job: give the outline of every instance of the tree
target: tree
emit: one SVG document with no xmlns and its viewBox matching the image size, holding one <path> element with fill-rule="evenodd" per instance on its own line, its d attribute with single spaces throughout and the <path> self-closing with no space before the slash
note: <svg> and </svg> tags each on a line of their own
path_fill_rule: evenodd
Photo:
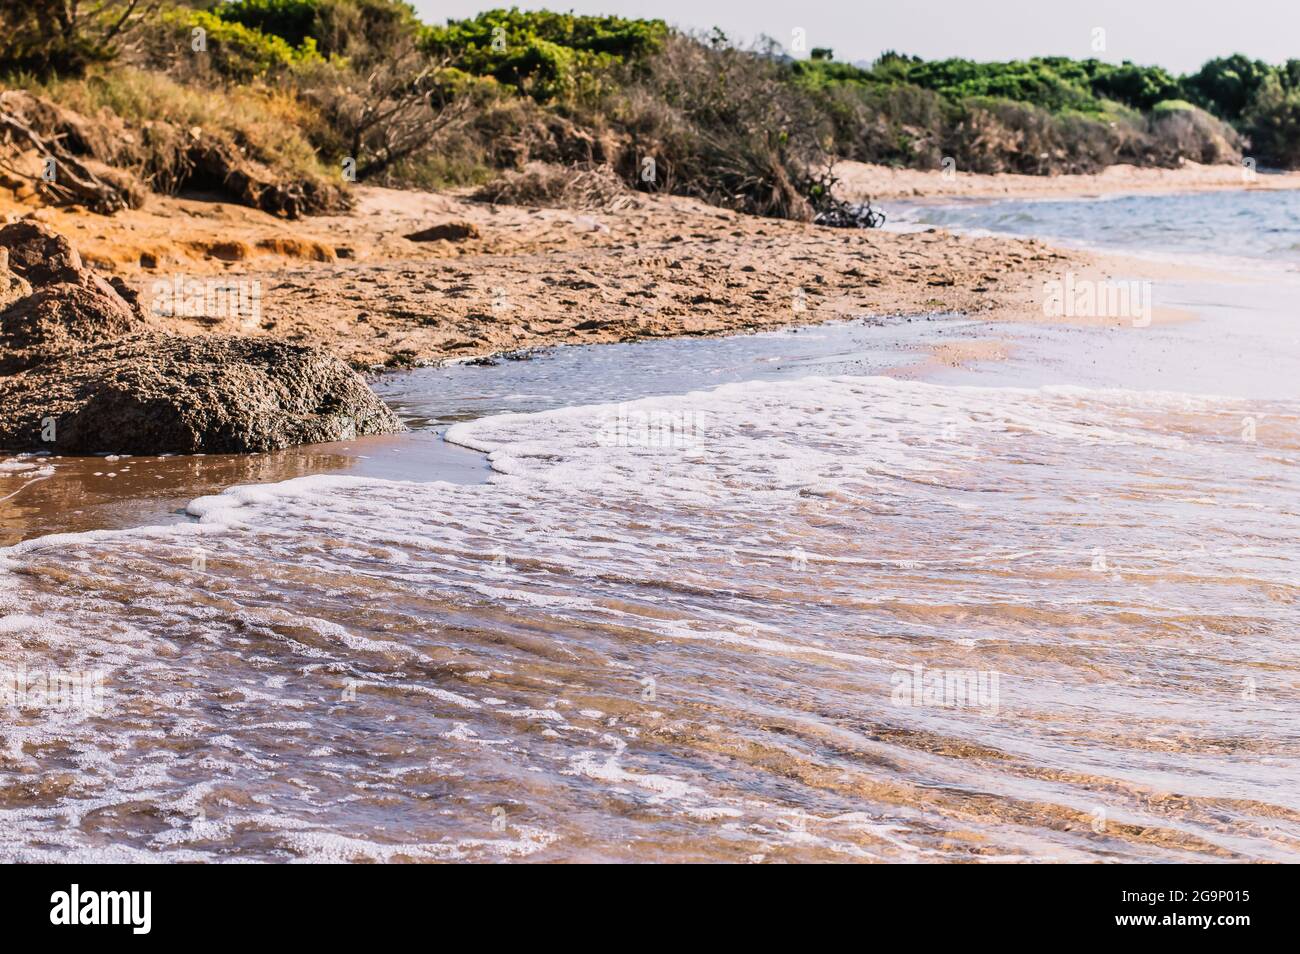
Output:
<svg viewBox="0 0 1300 954">
<path fill-rule="evenodd" d="M 1275 74 L 1264 80 L 1243 117 L 1243 123 L 1251 140 L 1253 150 L 1264 163 L 1291 168 L 1300 166 L 1300 88 L 1284 89 L 1280 76 Z"/>
<path fill-rule="evenodd" d="M 350 158 L 355 160 L 357 181 L 369 180 L 426 147 L 438 133 L 466 115 L 474 99 L 467 95 L 458 95 L 458 76 L 447 67 L 447 60 L 434 60 L 419 47 L 416 37 L 404 37 L 367 71 L 332 70 L 333 82 L 310 93 L 340 135 Z"/>
<path fill-rule="evenodd" d="M 1198 72 L 1184 78 L 1183 83 L 1188 99 L 1227 120 L 1234 121 L 1240 118 L 1264 82 L 1274 71 L 1268 64 L 1258 60 L 1253 61 L 1240 53 L 1207 61 Z"/>
<path fill-rule="evenodd" d="M 104 0 L 89 6 L 83 6 L 81 0 L 0 0 L 0 61 L 10 68 L 29 70 L 41 75 L 56 73 L 79 73 L 93 63 L 112 60 L 137 26 L 158 12 L 162 0 Z"/>
</svg>

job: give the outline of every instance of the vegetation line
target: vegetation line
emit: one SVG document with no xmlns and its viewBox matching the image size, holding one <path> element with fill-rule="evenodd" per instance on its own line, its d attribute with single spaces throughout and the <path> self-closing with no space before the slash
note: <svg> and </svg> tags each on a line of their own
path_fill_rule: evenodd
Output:
<svg viewBox="0 0 1300 954">
<path fill-rule="evenodd" d="M 557 181 L 550 193 L 591 195 L 592 174 L 617 177 L 629 189 L 691 195 L 738 211 L 798 219 L 846 220 L 832 199 L 834 161 L 848 159 L 921 169 L 1043 174 L 1095 172 L 1117 162 L 1173 168 L 1187 161 L 1300 167 L 1300 59 L 1275 66 L 1239 55 L 1212 60 L 1195 73 L 1177 77 L 1158 67 L 1050 57 L 1011 62 L 929 61 L 889 52 L 870 65 L 838 63 L 827 48 L 795 60 L 771 40 L 741 47 L 719 31 L 684 35 L 659 20 L 497 10 L 440 25 L 421 24 L 410 6 L 393 0 L 105 0 L 92 6 L 69 0 L 36 0 L 0 8 L 0 70 L 8 85 L 82 117 L 112 117 L 113 135 L 69 135 L 70 117 L 21 115 L 38 136 L 58 136 L 68 149 L 131 173 L 143 191 L 238 185 L 233 198 L 289 216 L 345 206 L 348 181 L 414 188 L 473 186 L 528 173 L 532 186 L 555 179 L 532 168 L 539 162 L 588 176 L 577 189 Z M 494 196 L 537 195 L 536 188 L 503 187 Z"/>
</svg>

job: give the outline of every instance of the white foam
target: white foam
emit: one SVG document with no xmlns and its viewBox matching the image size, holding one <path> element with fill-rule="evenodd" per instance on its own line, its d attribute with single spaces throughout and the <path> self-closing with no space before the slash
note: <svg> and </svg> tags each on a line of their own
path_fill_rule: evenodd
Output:
<svg viewBox="0 0 1300 954">
<path fill-rule="evenodd" d="M 54 737 L 96 766 L 86 793 L 22 817 L 0 814 L 0 854 L 29 857 L 56 812 L 86 812 L 130 798 L 184 815 L 150 850 L 208 855 L 205 842 L 266 830 L 261 850 L 317 860 L 506 858 L 555 844 L 558 819 L 482 839 L 369 830 L 377 798 L 424 819 L 429 788 L 449 779 L 490 780 L 527 799 L 536 772 L 553 799 L 575 786 L 629 797 L 697 824 L 724 824 L 774 809 L 793 783 L 747 769 L 763 795 L 738 799 L 714 761 L 674 757 L 673 739 L 761 737 L 770 725 L 816 727 L 804 742 L 878 717 L 899 652 L 1008 653 L 1056 628 L 1057 646 L 1094 646 L 1113 622 L 1084 615 L 1128 600 L 1179 620 L 1196 596 L 1190 583 L 1139 593 L 1087 569 L 1095 539 L 1105 538 L 1110 566 L 1139 581 L 1142 568 L 1185 560 L 1179 540 L 1127 554 L 1123 545 L 1168 512 L 1208 547 L 1195 571 L 1211 579 L 1257 579 L 1279 588 L 1296 574 L 1265 536 L 1295 531 L 1294 468 L 1231 439 L 1248 404 L 1226 398 L 1123 390 L 962 388 L 884 378 L 843 376 L 742 384 L 634 402 L 489 417 L 452 426 L 447 439 L 490 455 L 491 482 L 467 486 L 325 475 L 232 489 L 190 502 L 190 524 L 50 536 L 0 550 L 0 634 L 0 663 L 109 659 L 125 673 L 113 695 L 113 730 L 86 719 L 6 729 L 0 752 L 23 759 Z M 831 813 L 813 838 L 771 824 L 763 842 L 854 852 L 848 828 L 905 854 L 907 836 L 891 826 Z M 690 425 L 689 441 L 661 446 L 609 439 L 627 414 Z M 1008 746 L 1019 736 L 945 712 L 905 715 L 923 728 Z M 448 800 L 448 831 L 488 830 L 493 795 L 464 785 L 465 803 Z M 569 724 L 558 709 L 568 699 L 581 719 L 599 719 L 615 754 L 575 749 L 593 730 Z M 1235 632 L 1266 631 L 1286 602 L 1261 600 Z M 185 788 L 196 768 L 250 796 Z M 209 553 L 206 573 L 191 572 L 189 553 L 199 541 Z M 66 833 L 56 852 L 89 851 L 80 834 Z M 1263 780 L 1241 779 L 1242 797 L 1262 797 Z M 199 802 L 228 815 L 193 824 Z M 1040 682 L 1063 696 L 1071 684 L 1059 678 Z M 1251 726 L 1282 718 L 1260 709 Z M 492 672 L 491 696 L 475 687 Z"/>
</svg>

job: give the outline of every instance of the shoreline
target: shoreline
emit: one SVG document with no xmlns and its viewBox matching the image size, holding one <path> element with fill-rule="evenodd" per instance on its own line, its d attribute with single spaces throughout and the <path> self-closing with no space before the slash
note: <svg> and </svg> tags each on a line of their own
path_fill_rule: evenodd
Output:
<svg viewBox="0 0 1300 954">
<path fill-rule="evenodd" d="M 428 193 L 356 187 L 356 208 L 347 214 L 284 220 L 254 209 L 192 197 L 153 196 L 145 208 L 103 217 L 77 210 L 31 206 L 0 193 L 0 217 L 32 217 L 69 237 L 88 264 L 124 278 L 147 304 L 191 283 L 222 281 L 257 290 L 254 314 L 155 318 L 159 330 L 186 335 L 234 333 L 322 347 L 361 370 L 372 371 L 470 361 L 548 346 L 733 334 L 872 315 L 918 315 L 953 311 L 991 320 L 1035 321 L 1042 280 L 1068 270 L 1099 280 L 1118 274 L 1152 277 L 1186 265 L 1081 249 L 1037 239 L 965 236 L 943 229 L 845 230 L 743 215 L 681 197 L 636 193 L 632 206 L 609 211 L 488 205 L 454 192 Z M 1238 168 L 1198 166 L 1176 170 L 1112 167 L 1098 176 L 955 176 L 841 162 L 847 195 L 943 202 L 971 198 L 1057 198 L 1129 192 L 1165 192 L 1243 188 Z M 1257 188 L 1300 188 L 1300 173 L 1258 176 Z M 415 242 L 406 236 L 443 228 L 446 238 Z M 1199 274 L 1233 274 L 1199 267 Z"/>
<path fill-rule="evenodd" d="M 1205 165 L 1190 163 L 1176 169 L 1169 169 L 1118 164 L 1094 174 L 1039 176 L 1008 173 L 990 174 L 904 169 L 842 160 L 833 167 L 842 197 L 854 201 L 901 199 L 915 200 L 1004 199 L 1079 199 L 1147 194 L 1169 194 L 1240 190 L 1274 191 L 1300 189 L 1300 171 L 1252 171 L 1236 165 Z"/>
<path fill-rule="evenodd" d="M 237 276 L 265 282 L 263 335 L 322 347 L 372 370 L 496 361 L 501 354 L 574 345 L 742 335 L 871 317 L 883 320 L 957 313 L 976 322 L 1047 323 L 1037 294 L 1043 280 L 1067 270 L 1099 281 L 1114 275 L 1188 278 L 1188 269 L 1143 259 L 1079 251 L 1033 239 L 971 238 L 936 229 L 908 233 L 847 231 L 741 216 L 681 198 L 646 198 L 637 209 L 608 213 L 484 206 L 450 195 L 365 189 L 358 210 L 348 216 L 287 222 L 241 207 L 157 197 L 147 210 L 109 218 L 45 208 L 34 217 L 71 236 L 90 261 L 126 277 L 143 295 L 163 271 L 138 264 L 140 239 L 166 255 L 148 230 L 166 228 L 177 274 Z M 10 473 L 0 546 L 48 533 L 128 526 L 144 520 L 175 519 L 189 499 L 242 483 L 273 482 L 311 473 L 369 473 L 367 451 L 399 445 L 434 473 L 426 479 L 446 479 L 446 447 L 433 430 L 312 445 L 267 454 L 58 458 L 60 478 L 23 488 Z M 899 376 L 922 377 L 944 367 L 1005 358 L 1015 340 L 956 345 L 936 336 Z M 170 217 L 194 220 L 198 203 L 200 229 L 210 231 L 209 217 L 235 224 L 220 231 L 228 244 L 277 249 L 236 259 L 190 258 L 196 239 Z M 470 221 L 478 236 L 462 242 L 411 243 L 397 234 L 433 219 Z M 498 282 L 509 282 L 505 308 L 471 310 L 469 347 L 449 347 L 445 327 Z M 640 287 L 671 280 L 671 295 L 703 299 L 695 306 L 639 310 L 630 274 Z M 328 235 L 345 225 L 354 259 L 294 261 L 288 252 L 324 259 Z M 202 319 L 161 320 L 167 330 L 200 335 L 233 330 Z M 413 303 L 392 306 L 391 296 L 406 291 L 432 311 L 441 301 L 446 321 L 428 322 Z M 383 321 L 346 321 L 352 308 L 390 312 Z M 449 296 L 439 282 L 450 274 L 471 288 Z M 1156 313 L 1154 323 L 1187 320 L 1191 315 L 1166 309 Z M 1233 277 L 1202 269 L 1196 275 L 1209 281 Z M 1073 319 L 1077 325 L 1115 324 L 1113 320 Z"/>
<path fill-rule="evenodd" d="M 322 347 L 359 369 L 398 368 L 470 359 L 539 347 L 757 331 L 859 316 L 959 311 L 981 318 L 1027 317 L 1042 273 L 1092 266 L 1096 256 L 1057 249 L 1037 240 L 958 238 L 940 229 L 910 233 L 846 230 L 741 215 L 676 196 L 638 196 L 635 207 L 606 212 L 485 205 L 456 195 L 359 188 L 357 209 L 347 215 L 285 221 L 251 209 L 189 198 L 155 197 L 145 209 L 123 212 L 110 219 L 61 209 L 0 208 L 0 214 L 33 216 L 71 239 L 88 263 L 120 276 L 137 290 L 146 304 L 181 284 L 217 279 L 257 288 L 260 298 L 254 316 L 156 317 L 161 330 L 187 335 L 233 332 Z M 416 242 L 403 237 L 438 225 L 458 227 L 465 237 Z"/>
</svg>

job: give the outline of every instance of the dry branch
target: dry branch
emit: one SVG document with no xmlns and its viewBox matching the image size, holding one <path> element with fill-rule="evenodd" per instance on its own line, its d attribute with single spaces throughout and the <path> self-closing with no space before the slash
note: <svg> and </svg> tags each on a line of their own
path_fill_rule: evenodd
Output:
<svg viewBox="0 0 1300 954">
<path fill-rule="evenodd" d="M 54 161 L 54 175 L 50 178 L 26 176 L 57 201 L 66 204 L 82 205 L 97 213 L 108 215 L 128 208 L 129 199 L 119 188 L 99 177 L 55 140 L 47 141 L 19 119 L 8 112 L 0 111 L 0 131 L 5 141 L 17 144 L 20 150 L 33 149 L 44 159 Z M 9 169 L 16 174 L 25 175 Z"/>
</svg>

